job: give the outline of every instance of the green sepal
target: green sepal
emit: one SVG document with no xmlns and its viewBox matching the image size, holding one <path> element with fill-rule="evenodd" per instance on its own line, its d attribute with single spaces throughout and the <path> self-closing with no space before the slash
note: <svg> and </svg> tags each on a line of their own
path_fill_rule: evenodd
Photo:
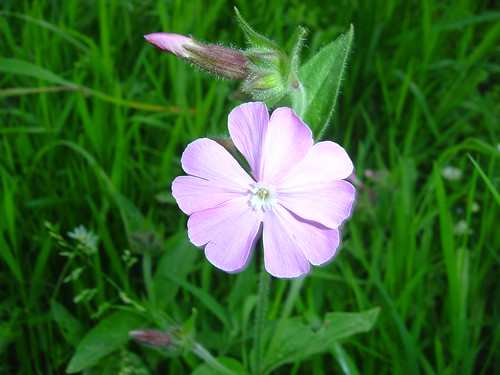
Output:
<svg viewBox="0 0 500 375">
<path fill-rule="evenodd" d="M 263 69 L 251 74 L 242 84 L 240 88 L 241 92 L 249 94 L 253 100 L 266 102 L 266 104 L 271 105 L 283 97 L 287 93 L 287 89 L 284 84 L 281 74 L 275 71 Z"/>
</svg>

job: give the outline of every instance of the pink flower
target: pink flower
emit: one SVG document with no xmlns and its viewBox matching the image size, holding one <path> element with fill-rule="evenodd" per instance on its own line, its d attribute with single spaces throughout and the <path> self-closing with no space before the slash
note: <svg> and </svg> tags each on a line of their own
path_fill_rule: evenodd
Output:
<svg viewBox="0 0 500 375">
<path fill-rule="evenodd" d="M 310 271 L 310 265 L 321 265 L 331 260 L 335 254 L 340 242 L 339 225 L 350 216 L 355 196 L 355 188 L 344 180 L 353 172 L 353 165 L 345 150 L 334 142 L 326 141 L 313 144 L 312 132 L 290 108 L 277 108 L 270 118 L 265 104 L 258 102 L 243 104 L 235 108 L 228 117 L 229 133 L 237 148 L 245 158 L 251 170 L 251 174 L 247 173 L 226 149 L 214 141 L 206 138 L 197 140 L 188 145 L 182 156 L 182 168 L 190 175 L 177 177 L 172 184 L 172 192 L 181 210 L 190 216 L 188 222 L 188 235 L 193 244 L 204 248 L 206 257 L 213 265 L 227 272 L 238 272 L 248 264 L 252 250 L 262 231 L 265 267 L 271 275 L 281 278 L 295 278 Z"/>
</svg>

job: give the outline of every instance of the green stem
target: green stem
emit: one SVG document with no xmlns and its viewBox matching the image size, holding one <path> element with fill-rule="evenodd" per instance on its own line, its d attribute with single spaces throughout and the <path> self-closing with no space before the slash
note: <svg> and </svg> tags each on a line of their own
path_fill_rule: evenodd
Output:
<svg viewBox="0 0 500 375">
<path fill-rule="evenodd" d="M 280 319 L 272 335 L 272 338 L 268 346 L 267 353 L 272 353 L 276 346 L 290 315 L 294 306 L 300 291 L 305 280 L 305 277 L 301 277 L 296 279 L 291 282 L 291 286 L 286 300 L 284 305 Z"/>
<path fill-rule="evenodd" d="M 146 289 L 148 298 L 150 303 L 154 306 L 156 306 L 156 296 L 154 283 L 152 273 L 152 257 L 150 253 L 146 251 L 143 257 L 142 267 L 143 271 L 143 275 Z"/>
<path fill-rule="evenodd" d="M 213 357 L 211 353 L 198 343 L 195 343 L 193 347 L 193 353 L 203 360 L 218 373 L 224 375 L 238 375 L 238 374 L 229 369 L 222 364 L 214 357 Z"/>
<path fill-rule="evenodd" d="M 265 269 L 264 264 L 262 261 L 259 281 L 259 285 L 256 306 L 256 320 L 254 342 L 254 374 L 261 374 L 262 369 L 264 366 L 264 349 L 265 343 L 263 339 L 263 329 L 264 331 L 268 307 L 269 291 L 271 276 Z"/>
</svg>

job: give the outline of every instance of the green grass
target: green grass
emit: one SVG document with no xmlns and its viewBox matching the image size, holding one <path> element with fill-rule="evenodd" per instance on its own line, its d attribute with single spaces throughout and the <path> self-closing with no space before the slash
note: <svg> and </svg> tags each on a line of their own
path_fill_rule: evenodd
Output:
<svg viewBox="0 0 500 375">
<path fill-rule="evenodd" d="M 254 261 L 242 274 L 229 275 L 214 269 L 187 240 L 185 229 L 186 219 L 170 196 L 170 182 L 181 173 L 179 158 L 186 144 L 199 137 L 225 135 L 228 112 L 239 103 L 228 98 L 236 86 L 201 73 L 146 44 L 141 35 L 159 30 L 194 35 L 197 39 L 245 47 L 233 14 L 234 4 L 254 28 L 282 45 L 299 23 L 310 30 L 304 61 L 354 23 L 355 43 L 334 120 L 327 137 L 340 143 L 351 153 L 360 182 L 355 212 L 343 231 L 342 251 L 334 262 L 316 270 L 301 283 L 273 279 L 268 320 L 291 315 L 313 323 L 329 311 L 362 311 L 378 306 L 382 309 L 374 329 L 332 346 L 327 354 L 282 367 L 277 374 L 493 374 L 500 366 L 494 355 L 500 350 L 498 275 L 499 254 L 500 114 L 499 58 L 500 14 L 489 2 L 380 1 L 352 2 L 246 1 L 161 1 L 4 1 L 0 14 L 0 286 L 0 374 L 63 374 L 83 334 L 118 311 L 138 311 L 147 327 L 162 329 L 185 323 L 196 309 L 196 339 L 215 355 L 237 358 L 248 368 L 258 275 Z M 130 341 L 109 360 L 108 374 L 133 364 L 136 372 L 145 367 L 152 373 L 190 374 L 201 362 L 194 354 L 169 359 Z M 83 255 L 65 234 L 82 223 L 100 237 L 98 253 Z M 449 165 L 462 170 L 459 181 L 444 178 L 441 171 Z M 132 265 L 123 259 L 127 248 L 138 261 Z M 463 221 L 467 229 L 459 232 L 456 225 Z"/>
</svg>

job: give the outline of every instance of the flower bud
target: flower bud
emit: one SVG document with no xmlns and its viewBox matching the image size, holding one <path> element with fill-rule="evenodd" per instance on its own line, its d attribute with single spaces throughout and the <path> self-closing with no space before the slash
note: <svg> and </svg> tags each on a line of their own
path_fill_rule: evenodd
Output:
<svg viewBox="0 0 500 375">
<path fill-rule="evenodd" d="M 143 330 L 137 330 L 129 332 L 129 336 L 138 342 L 145 345 L 158 348 L 166 348 L 171 345 L 173 340 L 171 336 L 163 332 L 156 330 L 152 330 L 147 329 Z"/>
<path fill-rule="evenodd" d="M 240 89 L 242 93 L 248 93 L 255 100 L 260 100 L 264 101 L 279 98 L 283 96 L 287 89 L 286 89 L 282 75 L 278 72 L 273 70 L 263 69 L 251 73 L 243 83 Z"/>
<path fill-rule="evenodd" d="M 158 32 L 143 36 L 147 41 L 159 49 L 166 52 L 172 53 L 180 58 L 193 63 L 202 69 L 217 76 L 238 80 L 242 80 L 246 79 L 249 73 L 250 60 L 244 54 L 237 50 L 217 45 L 209 45 L 199 42 L 192 38 L 176 34 Z"/>
</svg>

